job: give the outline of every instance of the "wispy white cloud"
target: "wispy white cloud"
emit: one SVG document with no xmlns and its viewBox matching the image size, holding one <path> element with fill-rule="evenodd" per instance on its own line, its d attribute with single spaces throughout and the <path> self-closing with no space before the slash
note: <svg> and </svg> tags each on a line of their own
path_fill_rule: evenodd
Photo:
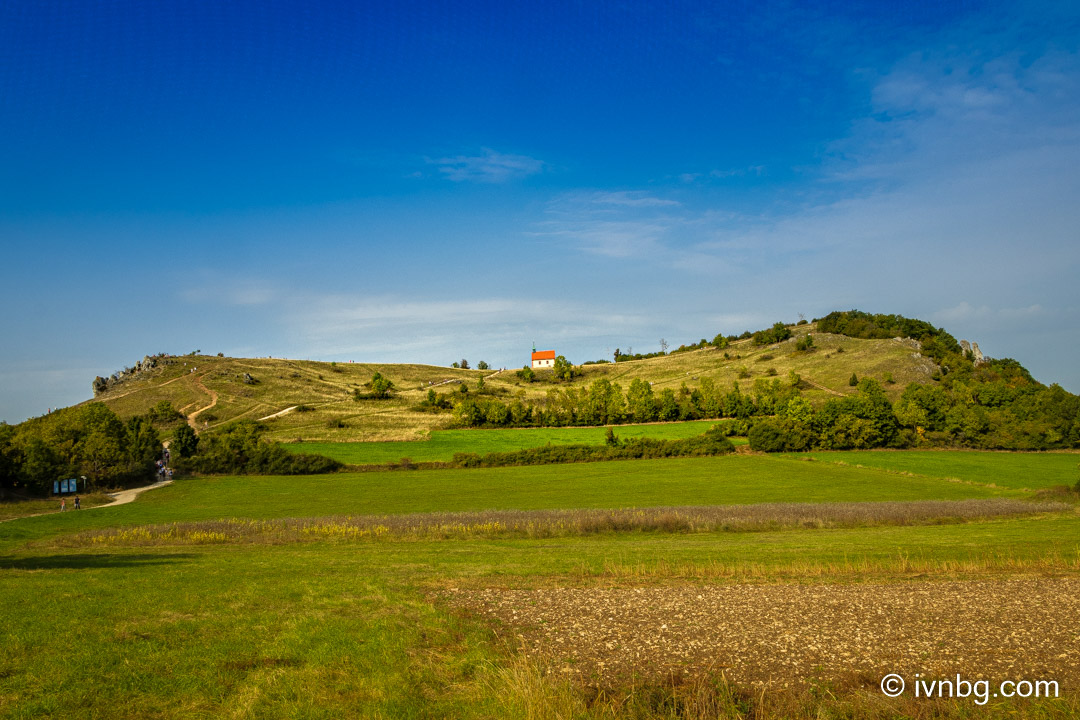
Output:
<svg viewBox="0 0 1080 720">
<path fill-rule="evenodd" d="M 489 148 L 483 148 L 479 155 L 462 155 L 426 160 L 430 164 L 436 166 L 439 172 L 448 179 L 457 182 L 468 181 L 490 183 L 500 183 L 523 178 L 543 172 L 547 164 L 542 161 L 528 156 L 503 153 L 497 152 Z"/>
<path fill-rule="evenodd" d="M 585 193 L 577 196 L 577 200 L 584 204 L 591 204 L 601 206 L 607 205 L 636 208 L 674 207 L 681 205 L 679 201 L 673 199 L 656 197 L 641 191 L 597 191 L 590 193 Z"/>
<path fill-rule="evenodd" d="M 178 291 L 179 299 L 192 304 L 220 304 L 238 307 L 253 307 L 269 305 L 278 299 L 279 291 L 275 284 L 248 278 L 228 277 L 221 273 L 206 273 L 206 277 L 200 283 L 183 288 Z"/>
<path fill-rule="evenodd" d="M 546 229 L 532 234 L 536 236 L 562 239 L 578 249 L 593 254 L 615 258 L 627 258 L 649 256 L 666 251 L 663 238 L 670 228 L 663 223 L 656 221 L 609 221 L 590 219 L 550 222 Z"/>
<path fill-rule="evenodd" d="M 734 178 L 755 178 L 767 176 L 767 166 L 758 164 L 744 167 L 712 169 L 707 171 L 695 171 L 679 173 L 676 177 L 682 184 L 691 184 L 716 180 L 726 180 Z"/>
<path fill-rule="evenodd" d="M 956 305 L 936 311 L 930 317 L 936 322 L 947 326 L 960 323 L 969 324 L 977 324 L 983 326 L 1005 323 L 1011 327 L 1018 323 L 1023 323 L 1036 320 L 1048 313 L 1039 303 L 1024 307 L 1000 307 L 994 308 L 986 304 L 975 306 L 965 300 Z"/>
<path fill-rule="evenodd" d="M 708 176 L 712 178 L 721 179 L 736 177 L 752 176 L 759 177 L 765 174 L 766 170 L 764 165 L 754 165 L 743 168 L 725 169 L 714 169 L 708 172 Z"/>
<path fill-rule="evenodd" d="M 649 322 L 644 315 L 590 303 L 550 300 L 534 296 L 449 299 L 407 299 L 395 296 L 337 295 L 300 296 L 283 307 L 283 321 L 312 353 L 319 356 L 347 356 L 362 359 L 435 362 L 442 365 L 465 354 L 473 360 L 514 362 L 526 353 L 532 341 L 561 346 L 595 345 L 607 337 L 632 336 Z"/>
<path fill-rule="evenodd" d="M 581 191 L 560 196 L 548 204 L 546 211 L 548 218 L 530 235 L 559 241 L 572 248 L 592 254 L 615 258 L 654 257 L 659 252 L 665 252 L 671 231 L 679 224 L 683 214 L 679 200 L 661 197 L 641 191 Z"/>
</svg>

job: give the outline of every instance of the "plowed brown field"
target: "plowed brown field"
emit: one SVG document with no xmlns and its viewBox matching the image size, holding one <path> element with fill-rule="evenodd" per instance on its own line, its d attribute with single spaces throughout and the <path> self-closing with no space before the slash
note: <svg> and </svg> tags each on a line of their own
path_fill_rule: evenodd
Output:
<svg viewBox="0 0 1080 720">
<path fill-rule="evenodd" d="M 815 678 L 872 685 L 891 672 L 908 679 L 962 675 L 965 680 L 1057 680 L 1063 690 L 1080 690 L 1080 577 L 972 581 L 921 581 L 878 584 L 778 584 L 693 587 L 494 589 L 451 590 L 445 596 L 451 604 L 493 621 L 499 635 L 548 667 L 599 683 L 723 671 L 732 681 L 777 687 L 797 686 Z"/>
</svg>

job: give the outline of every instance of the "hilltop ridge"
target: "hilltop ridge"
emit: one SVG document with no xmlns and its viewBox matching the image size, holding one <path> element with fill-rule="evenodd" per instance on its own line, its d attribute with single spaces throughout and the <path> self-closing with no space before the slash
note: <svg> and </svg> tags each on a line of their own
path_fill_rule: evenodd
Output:
<svg viewBox="0 0 1080 720">
<path fill-rule="evenodd" d="M 751 337 L 732 341 L 724 349 L 710 346 L 643 359 L 577 366 L 581 373 L 570 381 L 556 382 L 539 373 L 535 382 L 525 382 L 512 368 L 504 371 L 465 369 L 416 364 L 336 363 L 274 358 L 235 358 L 204 355 L 156 356 L 154 364 L 126 374 L 95 397 L 123 417 L 145 413 L 164 400 L 189 418 L 199 430 L 209 430 L 237 419 L 259 420 L 267 424 L 269 437 L 285 441 L 300 439 L 330 441 L 422 439 L 430 430 L 452 426 L 453 413 L 416 411 L 431 389 L 441 393 L 457 390 L 463 382 L 474 394 L 482 377 L 485 393 L 508 400 L 542 400 L 551 389 L 585 388 L 600 377 L 626 387 L 636 378 L 650 383 L 654 390 L 696 388 L 706 379 L 726 388 L 737 382 L 745 389 L 753 388 L 755 380 L 786 380 L 793 372 L 801 378 L 801 392 L 811 403 L 822 404 L 830 397 L 853 395 L 856 389 L 848 384 L 851 376 L 876 378 L 894 401 L 908 384 L 929 382 L 940 370 L 939 364 L 922 354 L 919 342 L 909 338 L 865 339 L 818 332 L 816 323 L 789 326 L 791 337 L 778 343 L 756 344 Z M 382 400 L 356 399 L 377 372 L 395 385 L 390 397 Z M 808 334 L 814 341 L 810 352 L 795 349 Z"/>
</svg>

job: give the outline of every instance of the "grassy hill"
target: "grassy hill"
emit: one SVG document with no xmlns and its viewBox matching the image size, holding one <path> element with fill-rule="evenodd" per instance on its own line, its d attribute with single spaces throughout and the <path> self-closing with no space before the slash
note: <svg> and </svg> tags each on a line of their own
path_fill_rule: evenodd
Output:
<svg viewBox="0 0 1080 720">
<path fill-rule="evenodd" d="M 834 396 L 854 394 L 848 383 L 851 374 L 881 380 L 891 399 L 896 399 L 909 382 L 927 382 L 937 369 L 935 362 L 920 355 L 913 340 L 869 340 L 818 333 L 814 324 L 793 327 L 793 337 L 783 342 L 759 347 L 750 340 L 736 341 L 723 350 L 710 347 L 641 360 L 583 366 L 583 375 L 568 383 L 546 381 L 541 374 L 536 382 L 527 383 L 516 376 L 516 367 L 500 372 L 405 364 L 330 363 L 272 358 L 245 359 L 196 355 L 160 359 L 155 367 L 127 377 L 97 397 L 123 417 L 146 412 L 163 399 L 188 416 L 199 430 L 210 429 L 236 419 L 262 419 L 270 429 L 269 436 L 281 441 L 374 441 L 423 439 L 431 430 L 449 427 L 451 414 L 418 412 L 412 409 L 425 398 L 429 387 L 447 393 L 466 383 L 473 392 L 482 376 L 488 389 L 504 399 L 542 397 L 549 389 L 586 386 L 602 376 L 626 388 L 636 377 L 651 382 L 656 392 L 685 384 L 693 390 L 707 377 L 723 388 L 737 382 L 749 389 L 757 378 L 786 378 L 791 370 L 803 377 L 803 395 L 817 405 Z M 392 398 L 355 400 L 354 392 L 363 392 L 375 371 L 390 379 L 395 387 Z M 798 339 L 813 333 L 815 349 L 808 352 L 796 351 Z"/>
</svg>

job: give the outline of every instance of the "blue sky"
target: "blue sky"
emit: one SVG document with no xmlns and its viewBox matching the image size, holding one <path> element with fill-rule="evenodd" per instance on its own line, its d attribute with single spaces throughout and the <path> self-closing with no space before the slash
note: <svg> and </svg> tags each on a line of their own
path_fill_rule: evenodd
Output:
<svg viewBox="0 0 1080 720">
<path fill-rule="evenodd" d="M 8 2 L 0 5 L 0 286 L 0 419 L 12 422 L 90 397 L 90 381 L 160 351 L 446 364 L 463 357 L 511 367 L 523 365 L 533 342 L 578 362 L 609 356 L 614 348 L 654 351 L 663 336 L 671 345 L 855 307 L 928 319 L 996 357 L 1016 357 L 1040 379 L 1080 392 L 1080 229 L 1080 10 L 1075 3 L 572 3 L 356 3 Z"/>
</svg>

